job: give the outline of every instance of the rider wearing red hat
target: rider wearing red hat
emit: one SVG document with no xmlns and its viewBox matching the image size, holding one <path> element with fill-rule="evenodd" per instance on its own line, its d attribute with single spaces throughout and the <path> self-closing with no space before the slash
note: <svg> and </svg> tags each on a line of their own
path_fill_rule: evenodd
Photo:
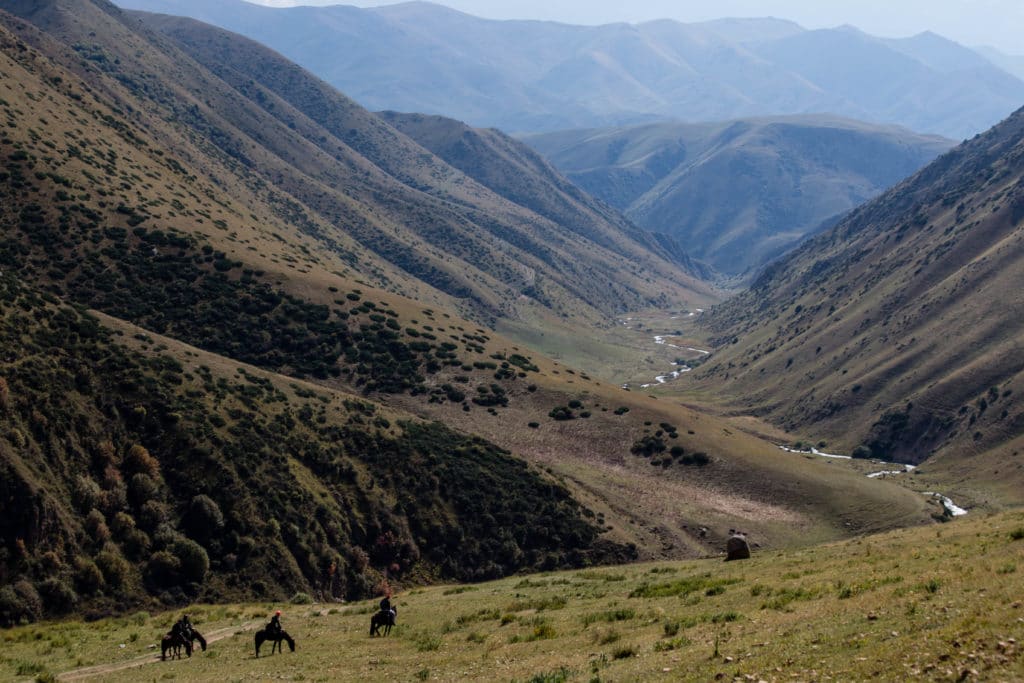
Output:
<svg viewBox="0 0 1024 683">
<path fill-rule="evenodd" d="M 267 627 L 268 632 L 279 633 L 283 631 L 280 621 L 281 611 L 277 610 L 274 615 L 271 619 Z"/>
</svg>

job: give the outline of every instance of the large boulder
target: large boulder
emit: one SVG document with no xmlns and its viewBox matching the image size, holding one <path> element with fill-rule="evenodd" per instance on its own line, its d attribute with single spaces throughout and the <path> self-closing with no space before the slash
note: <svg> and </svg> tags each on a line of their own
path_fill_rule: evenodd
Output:
<svg viewBox="0 0 1024 683">
<path fill-rule="evenodd" d="M 728 538 L 726 548 L 727 554 L 726 561 L 745 559 L 749 559 L 751 555 L 750 552 L 750 547 L 747 541 L 746 535 L 739 532 L 735 532 Z"/>
</svg>

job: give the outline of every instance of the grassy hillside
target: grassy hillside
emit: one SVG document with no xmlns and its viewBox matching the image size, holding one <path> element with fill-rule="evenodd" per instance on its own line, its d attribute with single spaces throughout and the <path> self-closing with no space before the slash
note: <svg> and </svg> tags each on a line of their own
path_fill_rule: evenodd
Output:
<svg viewBox="0 0 1024 683">
<path fill-rule="evenodd" d="M 790 430 L 842 443 L 848 453 L 861 445 L 875 456 L 926 465 L 1020 502 L 1022 470 L 1017 461 L 1024 421 L 1020 403 L 1022 312 L 1019 288 L 1024 260 L 1021 244 L 1024 221 L 1024 111 L 1019 111 L 1000 125 L 957 148 L 881 197 L 856 210 L 835 229 L 811 241 L 767 270 L 750 290 L 714 311 L 703 322 L 720 343 L 720 351 L 696 373 L 702 389 L 729 397 L 734 408 L 757 413 Z"/>
<path fill-rule="evenodd" d="M 193 621 L 214 643 L 188 660 L 159 662 L 150 648 L 180 613 L 140 614 L 92 623 L 71 622 L 16 628 L 7 633 L 1 672 L 16 681 L 67 672 L 60 680 L 130 681 L 166 677 L 189 682 L 277 677 L 308 680 L 500 680 L 504 681 L 691 680 L 848 680 L 1009 681 L 1024 678 L 1024 608 L 1021 604 L 1024 516 L 1018 512 L 863 538 L 797 552 L 754 553 L 753 559 L 725 564 L 719 559 L 543 574 L 472 586 L 435 587 L 397 594 L 398 625 L 389 638 L 367 637 L 372 604 L 293 606 L 271 603 L 189 608 Z M 284 627 L 297 639 L 297 652 L 253 657 L 252 634 L 276 607 L 282 607 Z"/>
<path fill-rule="evenodd" d="M 525 136 L 525 140 L 585 190 L 615 206 L 646 229 L 670 235 L 695 256 L 731 276 L 759 268 L 849 211 L 921 168 L 953 144 L 935 136 L 917 135 L 907 130 L 824 116 L 801 116 L 731 121 L 711 124 L 661 123 L 625 128 L 569 131 Z"/>
</svg>

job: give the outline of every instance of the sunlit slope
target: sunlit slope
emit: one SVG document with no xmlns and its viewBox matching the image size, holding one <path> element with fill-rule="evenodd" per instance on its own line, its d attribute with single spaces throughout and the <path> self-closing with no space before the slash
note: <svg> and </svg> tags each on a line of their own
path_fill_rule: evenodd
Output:
<svg viewBox="0 0 1024 683">
<path fill-rule="evenodd" d="M 755 553 L 750 560 L 724 563 L 719 559 L 554 573 L 471 586 L 438 587 L 397 594 L 398 624 L 389 638 L 369 638 L 368 625 L 375 601 L 349 605 L 284 605 L 283 625 L 297 640 L 297 652 L 252 657 L 252 632 L 264 624 L 275 604 L 189 607 L 192 619 L 204 634 L 219 639 L 189 660 L 160 663 L 148 648 L 173 622 L 180 611 L 89 623 L 51 624 L 13 629 L 9 635 L 3 673 L 34 665 L 49 673 L 73 672 L 89 665 L 106 680 L 125 681 L 173 675 L 175 680 L 201 681 L 282 676 L 337 680 L 592 680 L 839 680 L 1016 681 L 1024 677 L 1023 552 L 1024 517 L 1018 512 L 875 536 L 794 552 Z"/>
<path fill-rule="evenodd" d="M 917 463 L 933 458 L 927 465 L 996 484 L 1021 481 L 1022 470 L 1017 458 L 1024 417 L 1020 404 L 1024 307 L 1020 293 L 1024 253 L 1024 114 L 1021 110 L 1000 125 L 955 149 L 878 199 L 856 210 L 840 225 L 769 268 L 748 291 L 714 311 L 704 321 L 720 345 L 715 357 L 696 374 L 702 388 L 728 397 L 735 408 L 751 411 L 795 432 L 840 442 L 850 451 L 862 444 L 878 457 Z M 1008 497 L 1019 502 L 1021 487 Z"/>
</svg>

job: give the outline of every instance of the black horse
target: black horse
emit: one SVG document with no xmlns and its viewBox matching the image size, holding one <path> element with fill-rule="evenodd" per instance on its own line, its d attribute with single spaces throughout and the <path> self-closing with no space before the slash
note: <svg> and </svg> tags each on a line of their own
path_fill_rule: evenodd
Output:
<svg viewBox="0 0 1024 683">
<path fill-rule="evenodd" d="M 283 652 L 283 647 L 280 642 L 284 641 L 288 643 L 291 652 L 295 651 L 295 640 L 289 636 L 288 633 L 282 630 L 274 632 L 265 628 L 255 632 L 255 649 L 256 657 L 258 657 L 261 645 L 267 641 L 272 642 L 272 648 L 271 653 L 273 654 L 276 648 L 278 652 Z"/>
<path fill-rule="evenodd" d="M 371 617 L 370 630 L 370 636 L 379 635 L 386 636 L 390 634 L 391 629 L 396 623 L 397 609 L 393 607 L 386 611 L 379 611 Z M 380 631 L 382 626 L 384 630 L 382 635 Z"/>
<path fill-rule="evenodd" d="M 165 660 L 169 650 L 173 658 L 180 658 L 182 649 L 184 649 L 188 657 L 191 657 L 194 650 L 193 642 L 198 642 L 203 652 L 207 649 L 207 642 L 199 632 L 194 629 L 190 629 L 184 634 L 172 631 L 164 636 L 161 643 L 162 653 L 161 659 Z"/>
<path fill-rule="evenodd" d="M 172 658 L 180 658 L 183 647 L 188 657 L 192 657 L 192 641 L 179 633 L 173 632 L 164 635 L 161 641 L 161 660 L 166 660 L 168 652 L 171 652 Z"/>
</svg>

